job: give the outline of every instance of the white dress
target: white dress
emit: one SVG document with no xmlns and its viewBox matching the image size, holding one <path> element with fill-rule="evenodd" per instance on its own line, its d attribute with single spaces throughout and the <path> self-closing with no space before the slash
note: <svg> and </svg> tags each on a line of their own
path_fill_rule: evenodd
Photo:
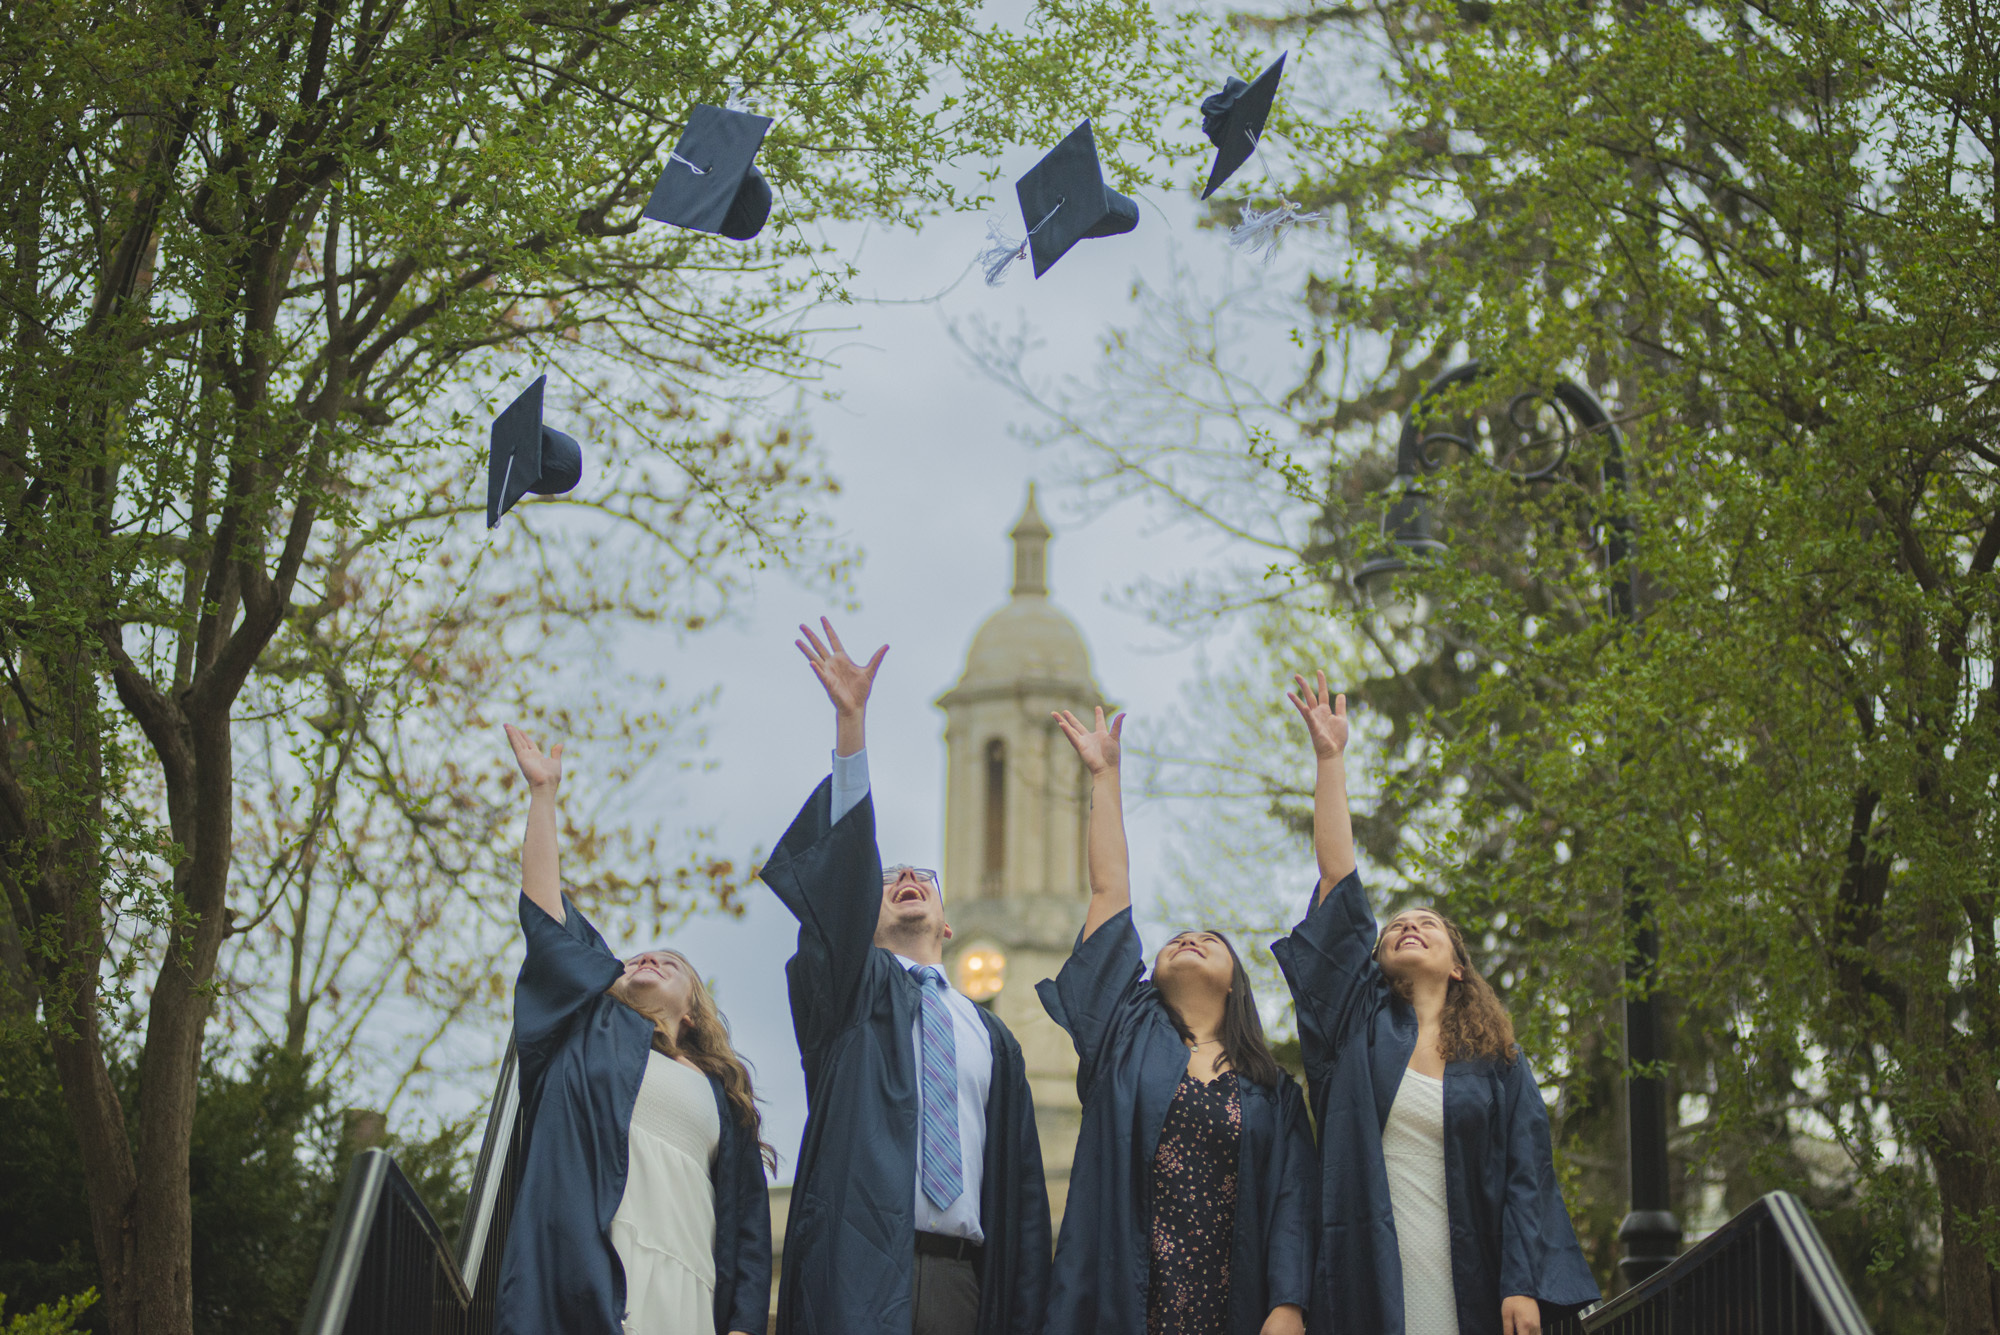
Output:
<svg viewBox="0 0 2000 1335">
<path fill-rule="evenodd" d="M 625 1335 L 714 1335 L 714 1204 L 710 1170 L 721 1129 L 714 1095 L 706 1075 L 652 1050 L 630 1122 L 627 1184 L 609 1233 L 626 1276 L 627 1303 Z"/>
<path fill-rule="evenodd" d="M 1401 1263 L 1405 1317 L 1403 1335 L 1458 1335 L 1445 1181 L 1443 1080 L 1406 1068 L 1381 1139 Z"/>
</svg>

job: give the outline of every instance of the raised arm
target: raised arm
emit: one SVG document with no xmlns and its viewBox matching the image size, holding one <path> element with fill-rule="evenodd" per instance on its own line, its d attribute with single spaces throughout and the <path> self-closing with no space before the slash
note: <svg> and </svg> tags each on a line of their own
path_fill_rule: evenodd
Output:
<svg viewBox="0 0 2000 1335">
<path fill-rule="evenodd" d="M 821 617 L 821 627 L 827 639 L 824 643 L 807 625 L 798 627 L 805 639 L 795 641 L 836 708 L 836 740 L 832 763 L 832 822 L 839 823 L 871 789 L 865 745 L 866 708 L 874 677 L 889 648 L 882 645 L 864 667 L 854 664 L 827 618 Z"/>
<path fill-rule="evenodd" d="M 1070 1035 L 1079 1057 L 1077 1084 L 1080 1099 L 1090 1099 L 1102 1055 L 1143 969 L 1140 942 L 1131 922 L 1128 850 L 1123 826 L 1120 762 L 1123 715 L 1117 715 L 1107 728 L 1103 708 L 1097 708 L 1093 728 L 1087 729 L 1066 710 L 1052 715 L 1091 775 L 1092 793 L 1087 839 L 1087 861 L 1091 895 L 1085 922 L 1078 941 L 1056 979 L 1043 981 L 1036 988 L 1049 1015 Z"/>
<path fill-rule="evenodd" d="M 581 910 L 567 904 L 561 889 L 557 849 L 556 809 L 563 747 L 558 743 L 545 755 L 523 731 L 508 724 L 506 734 L 530 791 L 530 807 L 523 847 L 523 901 L 518 907 L 526 948 L 515 990 L 514 1030 L 522 1091 L 532 1098 L 553 1055 L 586 1007 L 617 983 L 623 965 Z"/>
<path fill-rule="evenodd" d="M 1095 709 L 1094 728 L 1087 730 L 1069 711 L 1057 711 L 1053 716 L 1091 775 L 1091 802 L 1088 827 L 1088 873 L 1091 897 L 1081 937 L 1086 940 L 1106 922 L 1130 906 L 1129 854 L 1123 821 L 1120 770 L 1122 725 L 1125 715 L 1120 712 L 1107 728 L 1103 707 Z"/>
<path fill-rule="evenodd" d="M 1349 732 L 1344 695 L 1329 696 L 1325 673 L 1319 672 L 1316 688 L 1295 674 L 1296 692 L 1288 692 L 1288 698 L 1303 718 L 1315 752 L 1314 847 L 1320 875 L 1316 898 L 1321 901 L 1357 866 L 1347 792 L 1344 758 Z"/>
<path fill-rule="evenodd" d="M 523 894 L 560 924 L 567 918 L 560 886 L 556 815 L 563 746 L 558 742 L 547 755 L 523 731 L 508 723 L 504 728 L 517 762 L 529 786 L 530 805 L 522 852 Z"/>
<path fill-rule="evenodd" d="M 852 661 L 828 621 L 821 619 L 823 638 L 803 625 L 798 645 L 836 710 L 836 746 L 833 779 L 813 795 L 781 839 L 759 875 L 800 922 L 799 949 L 788 967 L 795 1022 L 802 1050 L 809 1050 L 848 1014 L 857 997 L 880 915 L 882 890 L 871 803 L 867 801 L 866 769 L 859 761 L 865 746 L 865 712 L 873 681 L 888 649 L 884 645 L 863 666 Z"/>
</svg>

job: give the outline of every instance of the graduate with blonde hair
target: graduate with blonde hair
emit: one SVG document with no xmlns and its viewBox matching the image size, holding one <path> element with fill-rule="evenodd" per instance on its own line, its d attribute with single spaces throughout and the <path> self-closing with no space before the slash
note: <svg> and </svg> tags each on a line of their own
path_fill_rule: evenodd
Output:
<svg viewBox="0 0 2000 1335">
<path fill-rule="evenodd" d="M 562 745 L 545 754 L 522 730 L 505 730 L 530 792 L 519 913 L 527 951 L 517 983 L 514 1032 L 525 1143 L 518 1194 L 502 1261 L 495 1328 L 498 1335 L 764 1335 L 772 1269 L 767 1170 L 770 1166 L 748 1070 L 734 1051 L 723 1019 L 695 968 L 677 951 L 658 947 L 621 960 L 560 888 L 556 807 L 562 771 Z"/>
</svg>

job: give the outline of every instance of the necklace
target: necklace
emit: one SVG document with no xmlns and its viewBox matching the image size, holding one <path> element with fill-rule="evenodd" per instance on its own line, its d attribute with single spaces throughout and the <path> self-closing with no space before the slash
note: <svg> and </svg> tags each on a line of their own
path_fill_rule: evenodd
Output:
<svg viewBox="0 0 2000 1335">
<path fill-rule="evenodd" d="M 1203 1047 L 1218 1044 L 1221 1040 L 1219 1038 L 1202 1041 L 1191 1042 L 1189 1046 L 1193 1049 L 1197 1050 Z"/>
</svg>

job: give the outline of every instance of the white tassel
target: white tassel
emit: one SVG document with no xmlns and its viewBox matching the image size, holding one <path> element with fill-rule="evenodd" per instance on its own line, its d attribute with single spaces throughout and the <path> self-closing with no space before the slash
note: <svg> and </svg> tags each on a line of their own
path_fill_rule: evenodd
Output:
<svg viewBox="0 0 2000 1335">
<path fill-rule="evenodd" d="M 1027 238 L 1015 239 L 1006 234 L 997 221 L 989 220 L 987 224 L 989 242 L 980 252 L 976 261 L 982 269 L 986 284 L 993 287 L 1001 286 L 1011 263 L 1027 256 L 1028 244 Z"/>
<path fill-rule="evenodd" d="M 1065 196 L 1028 232 L 1027 236 L 1017 240 L 1005 233 L 998 222 L 989 219 L 987 225 L 989 242 L 979 253 L 975 262 L 982 268 L 987 285 L 994 287 L 1001 285 L 1009 267 L 1015 260 L 1026 258 L 1029 252 L 1029 239 L 1041 230 L 1067 200 Z"/>
<path fill-rule="evenodd" d="M 1261 250 L 1266 263 L 1274 256 L 1283 232 L 1292 226 L 1320 222 L 1328 216 L 1324 211 L 1302 212 L 1298 205 L 1288 200 L 1281 200 L 1279 207 L 1266 211 L 1245 208 L 1241 223 L 1231 229 L 1228 239 L 1230 245 L 1254 255 Z"/>
</svg>

